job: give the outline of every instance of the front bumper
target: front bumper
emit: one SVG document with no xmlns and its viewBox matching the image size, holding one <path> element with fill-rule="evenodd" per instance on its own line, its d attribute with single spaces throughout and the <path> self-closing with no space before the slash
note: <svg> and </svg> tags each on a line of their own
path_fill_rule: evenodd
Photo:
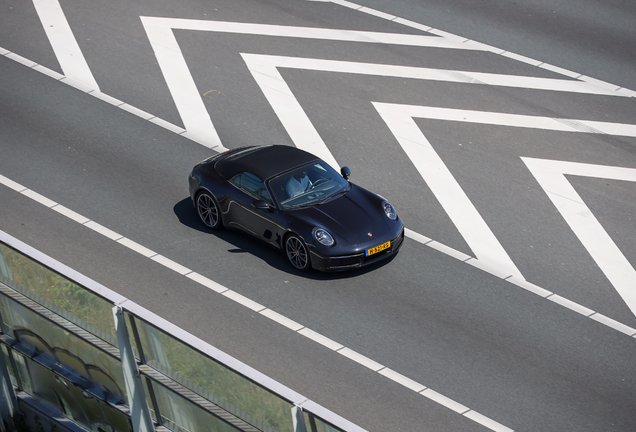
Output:
<svg viewBox="0 0 636 432">
<path fill-rule="evenodd" d="M 311 264 L 314 269 L 321 271 L 339 271 L 357 268 L 372 264 L 392 256 L 398 252 L 404 241 L 404 228 L 402 228 L 397 236 L 391 239 L 391 246 L 384 250 L 369 256 L 366 256 L 364 251 L 350 255 L 330 256 L 325 256 L 318 253 L 314 250 L 310 249 Z"/>
</svg>

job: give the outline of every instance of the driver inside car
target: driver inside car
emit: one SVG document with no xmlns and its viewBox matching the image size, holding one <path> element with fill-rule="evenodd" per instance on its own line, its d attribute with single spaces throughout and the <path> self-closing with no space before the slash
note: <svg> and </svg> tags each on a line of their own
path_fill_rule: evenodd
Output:
<svg viewBox="0 0 636 432">
<path fill-rule="evenodd" d="M 286 191 L 289 197 L 292 198 L 306 191 L 310 188 L 311 184 L 309 178 L 305 172 L 303 172 L 301 177 L 298 180 L 293 174 L 289 179 L 286 186 Z"/>
</svg>

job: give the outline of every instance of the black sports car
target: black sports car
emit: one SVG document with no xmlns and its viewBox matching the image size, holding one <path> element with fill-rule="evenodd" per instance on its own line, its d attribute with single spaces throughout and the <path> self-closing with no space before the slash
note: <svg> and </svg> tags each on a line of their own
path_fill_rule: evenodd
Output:
<svg viewBox="0 0 636 432">
<path fill-rule="evenodd" d="M 349 182 L 350 169 L 343 167 L 340 175 L 328 164 L 310 153 L 291 146 L 275 145 L 238 148 L 212 157 L 196 165 L 189 176 L 189 190 L 194 205 L 202 222 L 211 229 L 217 229 L 221 226 L 243 230 L 283 251 L 292 265 L 303 272 L 312 268 L 324 271 L 341 270 L 363 266 L 396 254 L 403 242 L 404 234 L 403 225 L 392 206 L 383 198 Z"/>
</svg>

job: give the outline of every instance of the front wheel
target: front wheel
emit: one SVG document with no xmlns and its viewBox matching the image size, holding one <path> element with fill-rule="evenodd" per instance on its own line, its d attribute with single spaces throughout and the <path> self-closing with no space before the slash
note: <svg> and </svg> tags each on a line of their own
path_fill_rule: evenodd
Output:
<svg viewBox="0 0 636 432">
<path fill-rule="evenodd" d="M 210 193 L 204 191 L 197 195 L 196 206 L 199 217 L 204 224 L 209 228 L 215 230 L 220 228 L 221 224 L 221 215 L 220 208 L 215 199 Z"/>
<path fill-rule="evenodd" d="M 292 233 L 285 241 L 285 252 L 288 259 L 294 268 L 300 271 L 308 271 L 311 267 L 309 253 L 305 244 L 299 237 Z"/>
</svg>

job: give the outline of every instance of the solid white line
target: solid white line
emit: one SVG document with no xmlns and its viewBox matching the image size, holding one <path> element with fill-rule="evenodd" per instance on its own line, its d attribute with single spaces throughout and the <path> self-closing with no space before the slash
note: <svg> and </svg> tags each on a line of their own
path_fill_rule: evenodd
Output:
<svg viewBox="0 0 636 432">
<path fill-rule="evenodd" d="M 265 74 L 270 74 L 271 68 L 287 68 L 364 75 L 458 83 L 506 87 L 524 89 L 618 96 L 627 96 L 616 93 L 616 86 L 597 81 L 592 82 L 561 79 L 541 78 L 537 77 L 441 69 L 373 63 L 352 62 L 348 61 L 295 57 L 240 53 L 250 70 L 261 71 Z"/>
<path fill-rule="evenodd" d="M 276 312 L 270 309 L 265 309 L 259 312 L 259 313 L 288 328 L 294 331 L 297 331 L 305 327 L 304 326 Z"/>
<path fill-rule="evenodd" d="M 416 232 L 408 228 L 405 228 L 405 236 L 425 245 L 432 241 L 433 240 Z"/>
<path fill-rule="evenodd" d="M 36 65 L 31 69 L 33 69 L 56 80 L 61 81 L 64 77 L 65 76 L 61 74 L 45 67 L 40 65 Z"/>
<path fill-rule="evenodd" d="M 523 279 L 516 278 L 514 277 L 510 277 L 505 280 L 535 294 L 541 297 L 545 298 L 553 294 L 553 293 L 534 284 Z"/>
<path fill-rule="evenodd" d="M 367 7 L 363 7 L 357 10 L 361 12 L 362 12 L 381 18 L 392 21 L 396 19 L 397 17 L 393 15 L 379 11 Z"/>
<path fill-rule="evenodd" d="M 84 224 L 89 221 L 89 219 L 63 206 L 58 204 L 58 205 L 52 207 L 52 209 L 75 221 L 81 224 Z"/>
<path fill-rule="evenodd" d="M 379 363 L 348 348 L 345 347 L 337 351 L 340 354 L 376 372 L 377 372 L 385 367 Z"/>
<path fill-rule="evenodd" d="M 266 307 L 232 290 L 229 289 L 222 292 L 222 296 L 223 295 L 232 300 L 248 308 L 257 312 L 263 311 Z"/>
<path fill-rule="evenodd" d="M 158 254 L 157 253 L 127 238 L 123 237 L 116 241 L 119 243 L 144 256 L 150 258 Z"/>
<path fill-rule="evenodd" d="M 21 192 L 27 189 L 27 188 L 16 182 L 2 175 L 0 175 L 0 183 L 18 192 Z"/>
<path fill-rule="evenodd" d="M 124 110 L 128 112 L 144 119 L 144 120 L 148 120 L 154 117 L 154 115 L 148 113 L 140 109 L 125 103 L 119 106 L 119 107 Z"/>
<path fill-rule="evenodd" d="M 588 317 L 627 335 L 634 337 L 636 337 L 636 330 L 621 323 L 617 322 L 617 321 L 599 313 L 595 313 Z"/>
<path fill-rule="evenodd" d="M 472 410 L 464 414 L 464 416 L 496 432 L 512 432 L 513 430 L 496 422 L 493 420 L 475 411 Z"/>
<path fill-rule="evenodd" d="M 28 189 L 21 192 L 24 195 L 28 197 L 45 206 L 50 208 L 56 205 L 57 205 L 57 203 L 32 190 Z"/>
<path fill-rule="evenodd" d="M 452 248 L 448 246 L 433 240 L 427 243 L 426 242 L 426 246 L 452 257 L 460 261 L 465 262 L 472 258 L 471 256 Z"/>
<path fill-rule="evenodd" d="M 302 38 L 416 46 L 428 46 L 453 49 L 472 50 L 482 50 L 478 44 L 466 44 L 453 37 L 442 37 L 317 28 L 258 24 L 142 16 L 141 20 L 167 84 L 184 124 L 186 131 L 183 135 L 203 145 L 221 151 L 225 149 L 222 144 L 174 35 L 173 29 L 284 37 Z M 305 148 L 315 142 L 322 143 L 322 138 L 316 137 L 317 133 L 311 132 L 314 128 L 307 128 L 305 119 L 294 114 L 287 122 L 284 117 L 285 110 L 276 111 L 298 147 Z M 302 112 L 302 108 L 284 84 L 284 94 L 279 97 L 281 103 L 292 103 L 295 112 Z M 324 154 L 320 150 L 317 155 L 334 167 L 338 167 L 337 163 L 328 151 Z M 278 80 L 277 72 L 271 78 L 261 77 L 267 84 L 263 89 L 270 89 L 272 82 Z M 271 96 L 274 89 L 282 85 L 275 85 L 268 92 Z M 322 144 L 321 148 L 327 148 Z"/>
<path fill-rule="evenodd" d="M 325 40 L 368 43 L 440 48 L 466 50 L 482 50 L 472 45 L 466 45 L 453 38 L 395 33 L 373 32 L 342 29 L 317 28 L 235 22 L 203 20 L 141 16 L 144 27 L 150 26 L 158 30 L 171 33 L 172 29 L 243 34 L 262 36 Z"/>
<path fill-rule="evenodd" d="M 182 128 L 157 117 L 152 117 L 149 121 L 174 133 L 180 135 L 185 134 L 186 130 Z"/>
<path fill-rule="evenodd" d="M 397 18 L 393 20 L 393 22 L 409 27 L 422 31 L 427 32 L 434 29 L 430 26 L 426 25 L 402 18 Z M 483 51 L 487 51 L 489 50 L 485 50 Z"/>
<path fill-rule="evenodd" d="M 343 345 L 328 338 L 306 327 L 299 330 L 298 329 L 298 333 L 334 351 L 336 351 L 344 347 Z"/>
<path fill-rule="evenodd" d="M 157 262 L 162 265 L 182 275 L 185 275 L 192 272 L 189 268 L 183 266 L 161 255 L 157 254 L 150 259 Z"/>
<path fill-rule="evenodd" d="M 378 373 L 415 392 L 420 392 L 427 387 L 403 375 L 388 368 L 384 368 L 380 370 L 379 369 Z"/>
<path fill-rule="evenodd" d="M 194 272 L 186 275 L 186 276 L 196 282 L 218 293 L 222 293 L 229 290 L 228 288 L 197 273 Z"/>
<path fill-rule="evenodd" d="M 572 119 L 566 119 L 492 112 L 444 108 L 425 106 L 381 103 L 373 102 L 377 109 L 387 113 L 393 111 L 407 113 L 412 117 L 418 118 L 470 123 L 494 125 L 513 127 L 538 129 L 556 131 L 601 134 L 606 134 L 610 135 L 636 137 L 636 125 L 630 124 L 617 123 Z"/>
<path fill-rule="evenodd" d="M 97 223 L 93 221 L 88 222 L 83 225 L 110 239 L 116 241 L 123 238 L 123 236 Z"/>
<path fill-rule="evenodd" d="M 589 317 L 596 312 L 588 308 L 560 296 L 556 294 L 554 294 L 547 297 L 547 299 L 571 310 L 587 317 Z"/>
<path fill-rule="evenodd" d="M 420 394 L 460 414 L 463 414 L 470 410 L 469 408 L 452 400 L 445 396 L 429 388 L 428 388 L 420 392 Z"/>
<path fill-rule="evenodd" d="M 475 267 L 502 279 L 508 278 L 512 276 L 509 271 L 505 268 L 503 268 L 498 265 L 494 265 L 485 261 L 477 259 L 471 257 L 471 258 L 465 261 L 464 262 Z"/>
<path fill-rule="evenodd" d="M 93 96 L 101 100 L 117 107 L 122 107 L 124 104 L 124 102 L 117 99 L 111 96 L 106 94 L 99 91 L 95 91 L 90 93 Z"/>
<path fill-rule="evenodd" d="M 37 64 L 17 54 L 13 53 L 10 53 L 5 55 L 5 57 L 13 60 L 27 67 L 32 68 Z"/>
<path fill-rule="evenodd" d="M 91 85 L 86 83 L 83 81 L 74 78 L 70 78 L 66 76 L 65 76 L 59 81 L 66 84 L 85 93 L 89 93 L 93 91 L 94 91 L 94 89 Z"/>
<path fill-rule="evenodd" d="M 91 72 L 65 16 L 58 1 L 56 0 L 32 0 L 43 27 L 65 76 L 83 83 L 93 89 L 98 90 L 99 88 Z"/>
</svg>

